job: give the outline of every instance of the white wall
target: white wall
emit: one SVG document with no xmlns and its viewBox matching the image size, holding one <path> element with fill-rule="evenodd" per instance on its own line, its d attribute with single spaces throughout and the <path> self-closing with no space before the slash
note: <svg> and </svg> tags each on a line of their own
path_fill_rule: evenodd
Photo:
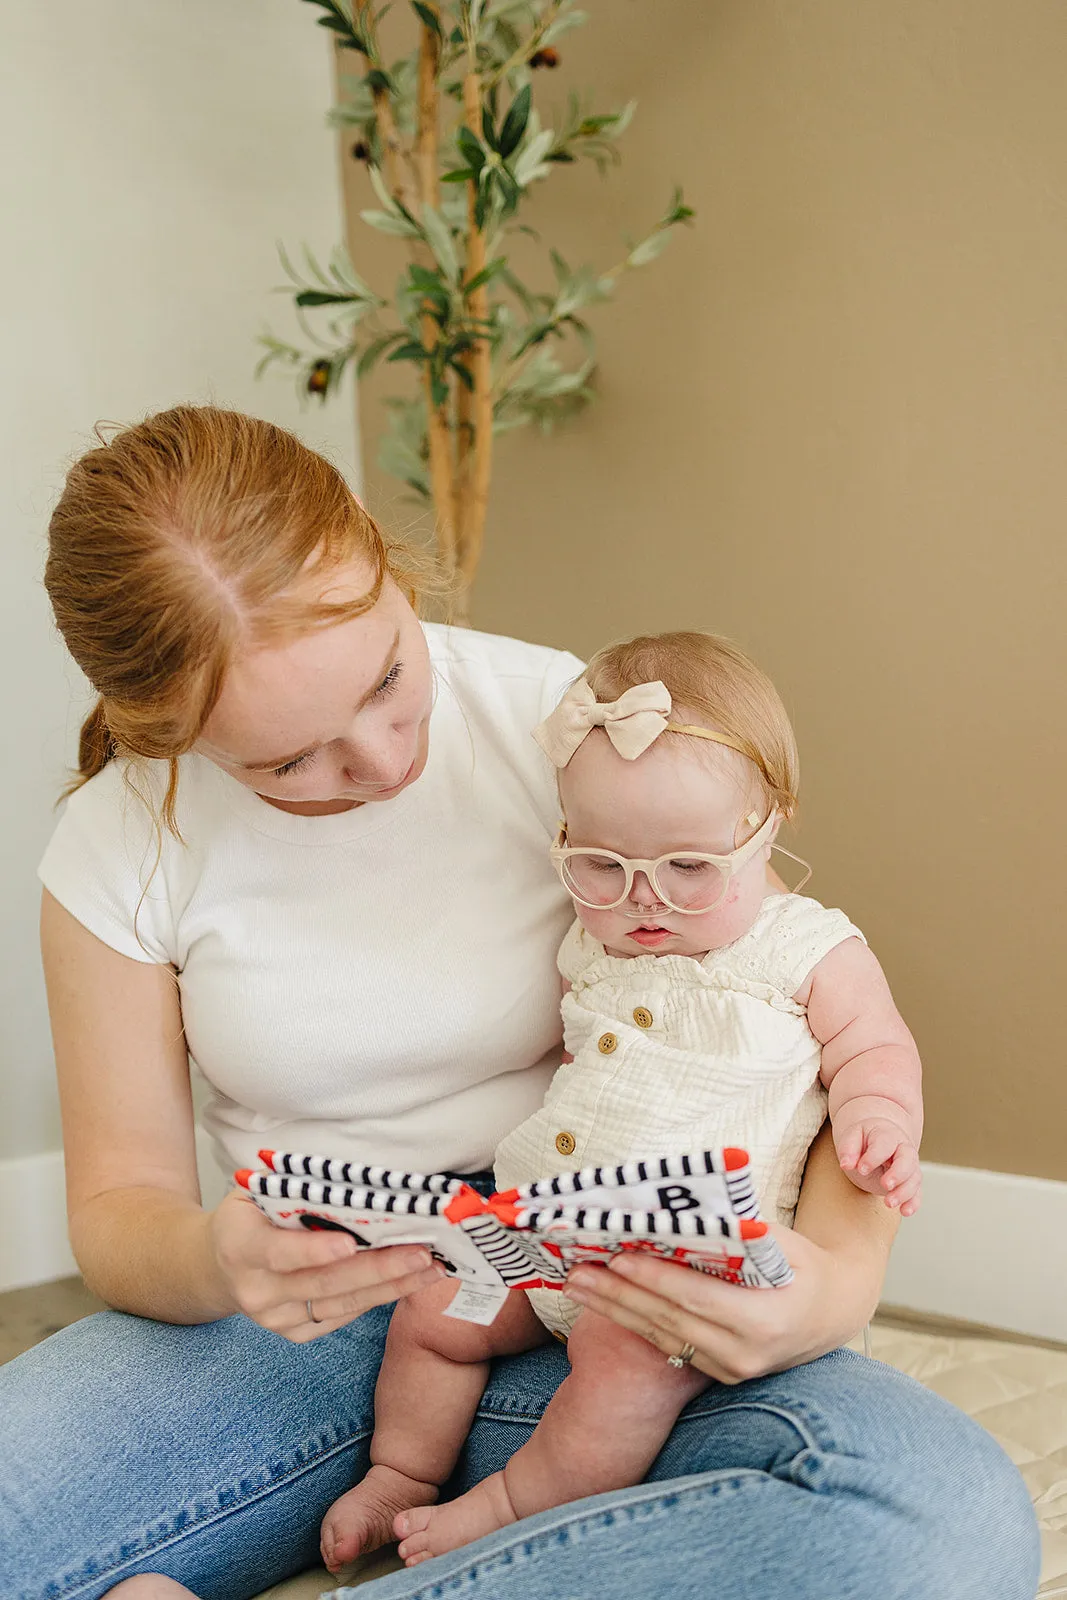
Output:
<svg viewBox="0 0 1067 1600">
<path fill-rule="evenodd" d="M 86 446 L 97 419 L 129 421 L 182 400 L 210 400 L 263 415 L 300 433 L 356 480 L 355 433 L 350 403 L 300 409 L 292 381 L 281 375 L 254 382 L 255 336 L 268 321 L 278 333 L 295 331 L 286 300 L 270 291 L 283 281 L 274 241 L 328 251 L 341 235 L 334 143 L 323 118 L 331 96 L 330 49 L 310 10 L 292 0 L 185 0 L 181 6 L 134 5 L 128 0 L 51 0 L 50 5 L 6 7 L 0 78 L 0 317 L 4 378 L 0 400 L 0 681 L 3 685 L 0 858 L 5 908 L 0 931 L 0 1165 L 30 1176 L 25 1159 L 59 1146 L 59 1125 L 36 934 L 38 891 L 34 875 L 86 699 L 84 685 L 54 635 L 41 580 L 46 522 L 70 458 Z"/>
</svg>

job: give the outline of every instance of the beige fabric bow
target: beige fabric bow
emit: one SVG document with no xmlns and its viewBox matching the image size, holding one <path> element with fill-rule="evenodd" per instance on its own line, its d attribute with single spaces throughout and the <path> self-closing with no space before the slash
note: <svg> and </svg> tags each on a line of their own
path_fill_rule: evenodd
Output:
<svg viewBox="0 0 1067 1600">
<path fill-rule="evenodd" d="M 659 681 L 632 686 L 615 702 L 598 702 L 585 679 L 579 679 L 565 695 L 557 707 L 534 731 L 533 736 L 555 766 L 564 768 L 593 727 L 603 727 L 615 750 L 626 760 L 633 760 L 642 755 L 665 729 L 672 702 L 669 690 Z"/>
</svg>

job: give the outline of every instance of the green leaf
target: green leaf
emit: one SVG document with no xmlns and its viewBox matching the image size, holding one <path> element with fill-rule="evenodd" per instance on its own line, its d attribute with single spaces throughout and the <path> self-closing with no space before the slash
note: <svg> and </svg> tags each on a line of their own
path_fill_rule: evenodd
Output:
<svg viewBox="0 0 1067 1600">
<path fill-rule="evenodd" d="M 394 198 L 384 180 L 380 167 L 373 163 L 368 166 L 367 171 L 371 184 L 383 208 L 387 210 L 394 211 L 398 209 Z"/>
<path fill-rule="evenodd" d="M 552 128 L 546 128 L 537 133 L 519 153 L 511 168 L 516 181 L 521 188 L 526 188 L 531 182 L 548 174 L 547 158 L 555 137 Z"/>
<path fill-rule="evenodd" d="M 683 191 L 679 186 L 673 190 L 671 206 L 664 220 L 665 225 L 669 226 L 680 223 L 688 223 L 696 214 L 694 209 L 683 202 Z"/>
<path fill-rule="evenodd" d="M 387 359 L 389 363 L 397 362 L 403 360 L 422 362 L 430 359 L 430 355 L 421 344 L 415 341 L 406 341 L 391 353 Z"/>
<path fill-rule="evenodd" d="M 424 203 L 422 208 L 421 223 L 422 231 L 445 277 L 450 284 L 457 284 L 459 277 L 459 264 L 450 230 L 438 211 L 428 203 Z"/>
<path fill-rule="evenodd" d="M 326 10 L 327 15 L 316 20 L 318 24 L 338 34 L 344 46 L 356 50 L 364 55 L 369 54 L 366 42 L 353 25 L 336 0 L 304 0 L 304 2 L 319 6 Z"/>
<path fill-rule="evenodd" d="M 361 219 L 369 225 L 385 233 L 401 237 L 418 237 L 419 229 L 398 213 L 369 209 L 360 212 Z"/>
<path fill-rule="evenodd" d="M 329 271 L 336 284 L 341 288 L 369 301 L 378 301 L 377 295 L 354 270 L 346 248 L 341 244 L 332 251 L 329 261 Z"/>
<path fill-rule="evenodd" d="M 304 290 L 295 295 L 295 303 L 302 307 L 313 307 L 334 304 L 347 304 L 360 299 L 360 296 L 352 294 L 337 294 L 314 290 Z"/>
<path fill-rule="evenodd" d="M 507 167 L 501 166 L 494 174 L 502 206 L 502 215 L 505 217 L 511 214 L 517 207 L 521 194 L 520 188 L 512 173 Z"/>
<path fill-rule="evenodd" d="M 550 258 L 557 281 L 561 287 L 568 282 L 571 276 L 571 271 L 567 263 L 557 250 L 553 248 L 549 252 Z"/>
<path fill-rule="evenodd" d="M 409 281 L 415 290 L 434 293 L 446 293 L 446 287 L 439 273 L 433 271 L 419 264 L 410 264 L 408 271 Z"/>
<path fill-rule="evenodd" d="M 374 341 L 362 352 L 357 363 L 356 372 L 357 379 L 361 378 L 371 371 L 373 367 L 388 348 L 405 336 L 399 332 L 393 332 L 382 336 Z"/>
<path fill-rule="evenodd" d="M 481 143 L 470 129 L 464 125 L 458 129 L 456 136 L 456 143 L 462 155 L 470 167 L 479 173 L 487 157 L 486 152 Z"/>
<path fill-rule="evenodd" d="M 454 184 L 477 180 L 479 174 L 469 167 L 452 171 L 441 175 L 440 183 Z"/>
<path fill-rule="evenodd" d="M 476 290 L 504 272 L 507 266 L 506 257 L 497 257 L 478 273 L 464 284 L 464 294 L 468 296 Z"/>
<path fill-rule="evenodd" d="M 469 369 L 457 360 L 449 360 L 448 365 L 458 376 L 468 390 L 473 391 L 474 387 L 473 377 Z"/>
<path fill-rule="evenodd" d="M 635 268 L 649 263 L 658 257 L 666 248 L 670 241 L 669 232 L 664 228 L 655 232 L 642 241 L 630 251 L 626 259 L 629 266 Z"/>
<path fill-rule="evenodd" d="M 443 40 L 443 34 L 439 19 L 436 14 L 418 0 L 412 0 L 413 9 L 427 28 L 434 32 L 438 38 Z"/>
<path fill-rule="evenodd" d="M 553 42 L 569 30 L 584 25 L 588 20 L 588 13 L 579 9 L 575 9 L 555 20 L 540 37 L 537 48 L 543 48 Z"/>
<path fill-rule="evenodd" d="M 488 107 L 483 107 L 482 114 L 482 127 L 484 144 L 491 150 L 497 150 L 498 146 L 492 115 Z"/>
<path fill-rule="evenodd" d="M 498 149 L 502 158 L 506 160 L 518 146 L 525 132 L 530 112 L 532 93 L 531 85 L 527 84 L 515 98 L 506 116 L 500 132 Z"/>
<path fill-rule="evenodd" d="M 388 93 L 394 92 L 395 86 L 389 74 L 384 70 L 377 68 L 373 68 L 366 73 L 366 81 L 373 92 Z"/>
</svg>

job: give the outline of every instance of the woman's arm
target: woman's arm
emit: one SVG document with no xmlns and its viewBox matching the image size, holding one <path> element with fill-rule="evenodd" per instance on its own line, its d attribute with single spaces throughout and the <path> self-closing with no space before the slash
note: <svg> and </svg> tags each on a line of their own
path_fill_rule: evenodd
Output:
<svg viewBox="0 0 1067 1600">
<path fill-rule="evenodd" d="M 565 1288 L 581 1303 L 640 1334 L 670 1356 L 688 1342 L 696 1348 L 693 1365 L 728 1385 L 813 1360 L 857 1335 L 876 1308 L 899 1217 L 876 1198 L 855 1188 L 840 1170 L 827 1122 L 810 1150 L 793 1229 L 770 1225 L 795 1271 L 794 1281 L 784 1288 L 764 1291 L 733 1285 L 673 1264 L 642 1256 L 617 1256 L 607 1269 L 583 1266 L 570 1275 Z"/>
<path fill-rule="evenodd" d="M 354 1243 L 334 1235 L 287 1232 L 273 1227 L 248 1198 L 235 1190 L 212 1213 L 201 1210 L 188 1062 L 177 984 L 170 969 L 122 956 L 94 937 L 46 891 L 42 903 L 41 939 L 61 1101 L 71 1245 L 89 1288 L 117 1309 L 173 1323 L 202 1323 L 241 1311 L 288 1337 L 301 1340 L 326 1334 L 369 1307 L 437 1280 L 427 1251 L 376 1251 L 374 1264 L 353 1256 Z M 314 1300 L 321 1323 L 308 1324 L 305 1302 Z"/>
<path fill-rule="evenodd" d="M 115 1308 L 174 1322 L 206 1322 L 233 1310 L 212 1259 L 205 1214 L 200 1207 L 189 1071 L 176 981 L 170 969 L 124 957 L 95 938 L 46 891 L 42 902 L 41 939 L 60 1095 L 67 1180 L 67 1207 L 72 1249 L 89 1287 Z"/>
</svg>

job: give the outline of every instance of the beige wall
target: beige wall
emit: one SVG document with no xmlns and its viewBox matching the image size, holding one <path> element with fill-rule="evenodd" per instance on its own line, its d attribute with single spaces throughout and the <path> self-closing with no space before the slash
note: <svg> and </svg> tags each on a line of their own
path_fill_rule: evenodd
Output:
<svg viewBox="0 0 1067 1600">
<path fill-rule="evenodd" d="M 1067 922 L 1062 801 L 1067 785 L 1063 716 L 1067 395 L 1067 7 L 1051 0 L 590 0 L 591 25 L 563 41 L 564 66 L 545 87 L 561 100 L 568 85 L 597 84 L 601 102 L 640 99 L 621 173 L 604 183 L 584 168 L 555 176 L 536 201 L 534 222 L 574 260 L 614 261 L 620 233 L 638 234 L 679 180 L 699 217 L 657 265 L 629 279 L 600 319 L 601 399 L 581 422 L 553 440 L 511 435 L 500 444 L 489 537 L 474 610 L 475 625 L 586 651 L 636 630 L 702 625 L 734 636 L 773 673 L 795 715 L 805 770 L 799 847 L 816 865 L 813 893 L 849 908 L 880 954 L 926 1059 L 929 1159 L 1067 1179 Z M 357 223 L 358 261 L 372 270 L 392 253 Z M 388 512 L 388 489 L 373 478 L 374 403 L 365 413 L 371 493 Z"/>
</svg>

